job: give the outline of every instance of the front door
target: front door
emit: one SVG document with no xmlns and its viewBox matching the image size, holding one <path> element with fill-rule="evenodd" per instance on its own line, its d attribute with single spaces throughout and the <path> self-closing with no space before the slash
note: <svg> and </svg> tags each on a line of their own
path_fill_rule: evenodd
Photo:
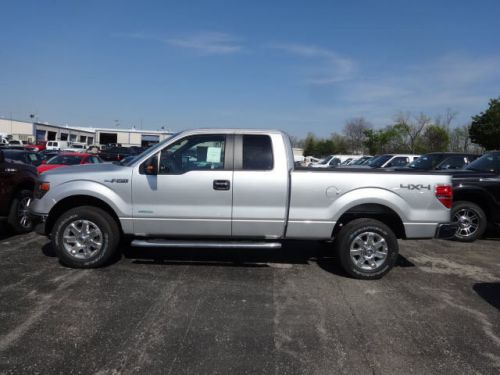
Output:
<svg viewBox="0 0 500 375">
<path fill-rule="evenodd" d="M 138 235 L 181 236 L 231 236 L 231 222 L 233 175 L 233 136 L 224 134 L 214 135 L 202 135 L 187 136 L 170 144 L 137 167 L 134 172 L 132 185 L 134 232 Z M 152 164 L 158 174 L 148 174 L 148 168 Z"/>
</svg>

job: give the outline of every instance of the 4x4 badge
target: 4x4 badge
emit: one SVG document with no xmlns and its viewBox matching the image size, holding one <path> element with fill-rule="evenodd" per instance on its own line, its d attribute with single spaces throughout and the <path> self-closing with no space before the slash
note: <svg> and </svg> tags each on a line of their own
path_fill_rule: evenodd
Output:
<svg viewBox="0 0 500 375">
<path fill-rule="evenodd" d="M 424 189 L 431 190 L 431 185 L 414 184 L 410 184 L 406 185 L 400 184 L 400 188 L 404 189 L 413 190 L 419 190 Z"/>
</svg>

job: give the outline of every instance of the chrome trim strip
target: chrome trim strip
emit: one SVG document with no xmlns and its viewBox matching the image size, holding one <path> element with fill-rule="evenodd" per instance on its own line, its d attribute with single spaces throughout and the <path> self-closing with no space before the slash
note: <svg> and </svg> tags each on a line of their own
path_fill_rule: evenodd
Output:
<svg viewBox="0 0 500 375">
<path fill-rule="evenodd" d="M 137 239 L 132 241 L 131 245 L 135 247 L 164 248 L 162 247 L 179 248 L 201 248 L 224 249 L 234 248 L 251 249 L 277 249 L 282 247 L 281 243 L 277 242 L 250 242 L 230 241 L 226 242 L 208 241 L 193 241 L 171 240 L 165 240 L 161 239 L 153 240 L 139 240 Z"/>
</svg>

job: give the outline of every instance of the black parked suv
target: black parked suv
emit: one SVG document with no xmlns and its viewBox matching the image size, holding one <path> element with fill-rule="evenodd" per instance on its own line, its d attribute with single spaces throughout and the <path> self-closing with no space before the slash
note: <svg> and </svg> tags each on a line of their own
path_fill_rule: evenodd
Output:
<svg viewBox="0 0 500 375">
<path fill-rule="evenodd" d="M 42 161 L 42 159 L 38 153 L 31 151 L 23 149 L 18 149 L 7 148 L 3 149 L 4 154 L 4 158 L 9 159 L 14 161 L 18 161 L 27 164 L 32 165 L 36 167 L 40 165 Z"/>
<path fill-rule="evenodd" d="M 456 240 L 467 242 L 473 241 L 482 236 L 487 228 L 488 223 L 500 229 L 500 151 L 494 151 L 485 154 L 471 163 L 463 170 L 453 171 L 454 204 L 452 210 L 452 220 L 459 223 L 459 228 L 454 236 Z"/>
<path fill-rule="evenodd" d="M 6 159 L 4 156 L 4 150 L 0 150 L 0 220 L 5 220 L 16 233 L 25 233 L 32 230 L 33 224 L 28 211 L 28 207 L 31 199 L 36 178 L 37 178 L 37 171 L 35 167 L 31 165 Z"/>
<path fill-rule="evenodd" d="M 477 159 L 480 155 L 464 153 L 442 152 L 434 152 L 422 155 L 417 159 L 410 163 L 406 168 L 409 168 L 417 170 L 457 170 L 462 169 L 473 161 Z"/>
</svg>

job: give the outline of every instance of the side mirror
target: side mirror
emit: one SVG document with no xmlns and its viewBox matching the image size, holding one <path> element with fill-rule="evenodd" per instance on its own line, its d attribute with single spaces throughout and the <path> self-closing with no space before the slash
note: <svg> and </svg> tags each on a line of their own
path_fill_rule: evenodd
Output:
<svg viewBox="0 0 500 375">
<path fill-rule="evenodd" d="M 4 160 L 4 155 L 2 150 L 0 150 L 0 163 L 4 162 L 5 158 Z"/>
<path fill-rule="evenodd" d="M 150 175 L 157 175 L 158 173 L 158 160 L 156 156 L 150 158 L 143 163 L 142 164 L 140 168 L 140 172 L 141 174 Z"/>
<path fill-rule="evenodd" d="M 157 168 L 155 164 L 151 163 L 152 164 L 147 164 L 145 170 L 145 174 L 148 175 L 157 175 Z"/>
</svg>

